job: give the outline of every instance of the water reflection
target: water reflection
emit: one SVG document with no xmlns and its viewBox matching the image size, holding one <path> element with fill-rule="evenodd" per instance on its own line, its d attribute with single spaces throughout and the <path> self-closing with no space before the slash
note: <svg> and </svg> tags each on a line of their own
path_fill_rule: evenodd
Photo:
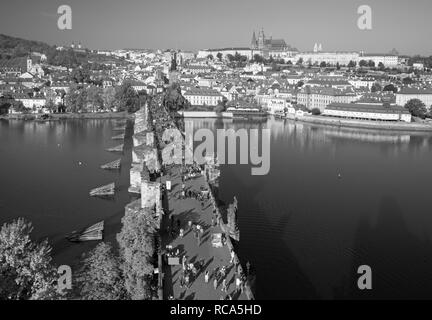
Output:
<svg viewBox="0 0 432 320">
<path fill-rule="evenodd" d="M 220 186 L 220 195 L 224 201 L 230 201 L 235 194 L 239 200 L 241 240 L 239 246 L 242 259 L 251 261 L 257 271 L 257 296 L 264 299 L 337 298 L 432 298 L 432 268 L 430 256 L 431 252 L 432 220 L 428 202 L 432 169 L 430 164 L 432 139 L 430 134 L 349 129 L 270 119 L 264 124 L 194 119 L 193 128 L 271 128 L 271 170 L 267 176 L 251 176 L 248 165 L 223 165 Z M 374 289 L 370 292 L 360 292 L 357 288 L 357 268 L 363 264 L 371 265 L 373 271 Z"/>
<path fill-rule="evenodd" d="M 207 128 L 213 130 L 221 128 L 271 128 L 271 170 L 266 176 L 251 176 L 251 167 L 247 165 L 222 165 L 219 195 L 226 204 L 236 195 L 239 201 L 240 256 L 244 262 L 250 260 L 257 273 L 257 297 L 262 299 L 403 298 L 432 298 L 432 262 L 431 256 L 432 218 L 430 211 L 430 183 L 432 176 L 432 138 L 431 134 L 373 131 L 320 126 L 296 122 L 271 119 L 264 123 L 214 119 L 186 120 L 186 125 L 194 129 Z M 119 172 L 105 172 L 98 169 L 100 164 L 115 160 L 116 156 L 103 150 L 118 143 L 111 141 L 113 122 L 91 120 L 45 123 L 0 121 L 0 223 L 21 216 L 29 218 L 35 224 L 35 235 L 40 238 L 48 236 L 54 245 L 55 260 L 59 263 L 70 263 L 91 245 L 71 245 L 62 238 L 71 231 L 105 218 L 109 241 L 113 241 L 126 203 L 130 200 L 126 190 L 128 183 L 128 164 Z M 113 202 L 88 198 L 88 189 L 113 181 L 120 183 L 121 191 Z M 357 267 L 363 264 L 371 265 L 373 273 L 373 291 L 360 293 L 357 287 Z M 131 140 L 127 138 L 124 162 L 130 164 Z M 86 165 L 78 166 L 77 161 L 81 161 Z"/>
<path fill-rule="evenodd" d="M 101 220 L 105 220 L 107 241 L 116 243 L 114 238 L 120 227 L 120 220 L 124 213 L 124 206 L 129 200 L 127 189 L 129 184 L 130 150 L 132 146 L 130 124 L 128 125 L 121 171 L 106 171 L 99 169 L 99 165 L 118 159 L 120 155 L 107 152 L 104 150 L 119 143 L 111 139 L 114 134 L 115 120 L 69 120 L 67 121 L 37 122 L 31 121 L 0 121 L 0 136 L 2 140 L 0 147 L 0 224 L 18 217 L 25 217 L 34 224 L 34 238 L 41 239 L 48 237 L 53 247 L 54 261 L 59 264 L 75 264 L 82 253 L 96 245 L 96 243 L 70 244 L 64 237 L 72 231 L 79 229 Z M 111 201 L 89 198 L 88 193 L 90 189 L 114 181 L 120 187 L 115 199 Z"/>
</svg>

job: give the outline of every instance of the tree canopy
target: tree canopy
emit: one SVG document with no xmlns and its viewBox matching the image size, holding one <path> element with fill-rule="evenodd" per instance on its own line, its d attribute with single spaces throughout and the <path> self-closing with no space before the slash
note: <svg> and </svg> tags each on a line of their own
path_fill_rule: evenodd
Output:
<svg viewBox="0 0 432 320">
<path fill-rule="evenodd" d="M 154 268 L 155 242 L 154 234 L 150 229 L 145 214 L 139 214 L 127 211 L 122 219 L 122 227 L 121 232 L 117 235 L 117 239 L 120 249 L 120 256 L 123 262 L 122 267 L 125 280 L 125 287 L 131 299 L 138 300 L 152 299 L 155 294 L 155 290 L 152 285 Z"/>
<path fill-rule="evenodd" d="M 412 115 L 412 116 L 419 117 L 423 119 L 425 118 L 427 114 L 427 110 L 425 105 L 421 100 L 417 99 L 411 99 L 406 103 L 405 108 L 407 108 Z"/>
<path fill-rule="evenodd" d="M 397 93 L 398 89 L 392 84 L 390 84 L 386 85 L 383 89 L 383 91 L 392 91 L 393 93 Z"/>
<path fill-rule="evenodd" d="M 76 277 L 80 293 L 80 298 L 86 300 L 121 300 L 127 298 L 127 293 L 124 286 L 124 279 L 122 274 L 121 265 L 118 257 L 114 255 L 111 245 L 106 243 L 100 243 L 90 252 L 85 256 L 82 262 L 82 265 Z"/>
<path fill-rule="evenodd" d="M 181 89 L 179 85 L 178 84 L 174 84 L 167 89 L 163 98 L 163 105 L 170 111 L 177 111 L 185 109 L 189 106 L 189 102 L 188 101 L 181 93 Z"/>
<path fill-rule="evenodd" d="M 20 218 L 10 223 L 4 224 L 0 231 L 0 300 L 8 299 L 15 300 L 40 299 L 55 299 L 60 298 L 56 291 L 57 277 L 57 272 L 51 262 L 51 248 L 46 240 L 39 243 L 32 242 L 30 235 L 33 230 L 32 224 Z"/>
</svg>

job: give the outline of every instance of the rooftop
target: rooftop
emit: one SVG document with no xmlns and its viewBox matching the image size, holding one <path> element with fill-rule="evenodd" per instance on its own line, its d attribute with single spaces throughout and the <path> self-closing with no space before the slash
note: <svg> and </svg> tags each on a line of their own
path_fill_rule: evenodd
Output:
<svg viewBox="0 0 432 320">
<path fill-rule="evenodd" d="M 326 110 L 327 109 L 334 110 L 348 111 L 357 112 L 380 113 L 394 113 L 409 114 L 408 110 L 400 106 L 394 105 L 384 106 L 381 104 L 367 104 L 345 103 L 332 103 L 327 106 Z"/>
<path fill-rule="evenodd" d="M 221 96 L 220 92 L 217 91 L 213 89 L 203 88 L 194 88 L 189 90 L 184 93 L 184 96 L 188 95 L 192 95 L 209 96 Z"/>
<path fill-rule="evenodd" d="M 405 88 L 401 88 L 401 90 L 396 94 L 432 94 L 432 88 L 421 88 L 407 87 L 403 87 Z"/>
</svg>

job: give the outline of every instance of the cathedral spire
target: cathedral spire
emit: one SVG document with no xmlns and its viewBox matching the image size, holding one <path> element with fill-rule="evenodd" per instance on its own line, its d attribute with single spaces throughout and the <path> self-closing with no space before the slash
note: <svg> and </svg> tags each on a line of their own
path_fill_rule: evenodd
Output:
<svg viewBox="0 0 432 320">
<path fill-rule="evenodd" d="M 257 42 L 255 32 L 254 30 L 253 33 L 251 43 L 251 47 L 252 49 L 256 49 L 257 45 Z"/>
</svg>

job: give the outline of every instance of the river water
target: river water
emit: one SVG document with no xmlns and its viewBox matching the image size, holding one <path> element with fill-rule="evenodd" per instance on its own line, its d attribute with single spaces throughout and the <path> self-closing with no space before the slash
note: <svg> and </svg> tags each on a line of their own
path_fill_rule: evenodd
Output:
<svg viewBox="0 0 432 320">
<path fill-rule="evenodd" d="M 432 298 L 432 211 L 431 207 L 432 155 L 432 135 L 382 132 L 353 129 L 344 129 L 270 119 L 265 122 L 206 120 L 187 120 L 190 126 L 214 130 L 218 128 L 268 128 L 271 132 L 270 173 L 263 176 L 251 176 L 251 165 L 223 165 L 220 182 L 220 198 L 227 203 L 236 195 L 239 202 L 239 224 L 240 230 L 239 255 L 242 261 L 250 261 L 257 273 L 256 295 L 258 299 L 321 299 Z M 106 222 L 107 240 L 115 243 L 115 235 L 119 230 L 125 204 L 131 200 L 128 194 L 131 140 L 127 138 L 122 170 L 118 173 L 99 170 L 100 165 L 120 157 L 104 150 L 121 142 L 111 140 L 116 120 L 72 120 L 63 122 L 42 123 L 17 121 L 0 121 L 0 224 L 18 217 L 24 217 L 33 222 L 35 238 L 40 239 L 47 237 L 53 246 L 54 259 L 57 264 L 74 264 L 82 253 L 93 247 L 94 243 L 70 244 L 63 237 L 72 231 L 102 220 Z M 114 200 L 95 199 L 88 196 L 89 189 L 115 181 L 120 187 Z M 357 286 L 357 268 L 366 264 L 372 268 L 372 291 L 360 291 Z"/>
<path fill-rule="evenodd" d="M 236 195 L 239 202 L 239 226 L 240 230 L 239 255 L 243 261 L 249 260 L 256 269 L 257 277 L 256 295 L 258 299 L 323 299 L 432 298 L 432 220 L 431 199 L 432 165 L 432 135 L 382 132 L 321 126 L 289 121 L 271 119 L 263 123 L 253 123 L 241 121 L 230 121 L 194 120 L 188 123 L 195 128 L 271 129 L 271 163 L 269 175 L 251 176 L 251 165 L 222 165 L 220 185 L 220 197 L 228 204 Z M 357 281 L 360 276 L 357 272 L 360 265 L 369 265 L 372 270 L 372 290 L 364 292 L 358 289 Z"/>
<path fill-rule="evenodd" d="M 70 243 L 64 237 L 73 231 L 82 229 L 102 220 L 105 220 L 105 239 L 116 245 L 115 235 L 119 232 L 125 204 L 129 202 L 129 195 L 127 191 L 129 184 L 129 171 L 131 160 L 131 151 L 130 124 L 128 128 L 124 155 L 105 151 L 105 149 L 115 146 L 123 142 L 122 140 L 112 140 L 111 137 L 120 134 L 112 130 L 116 126 L 116 120 L 75 120 L 44 122 L 20 121 L 0 121 L 0 225 L 22 216 L 32 222 L 34 229 L 33 234 L 36 239 L 40 240 L 47 237 L 53 248 L 54 263 L 75 266 L 82 254 L 95 246 L 96 242 L 80 243 Z M 91 198 L 88 194 L 91 189 L 114 181 L 118 189 L 114 199 Z M 98 169 L 101 165 L 122 157 L 122 166 L 120 171 L 109 171 Z"/>
</svg>

